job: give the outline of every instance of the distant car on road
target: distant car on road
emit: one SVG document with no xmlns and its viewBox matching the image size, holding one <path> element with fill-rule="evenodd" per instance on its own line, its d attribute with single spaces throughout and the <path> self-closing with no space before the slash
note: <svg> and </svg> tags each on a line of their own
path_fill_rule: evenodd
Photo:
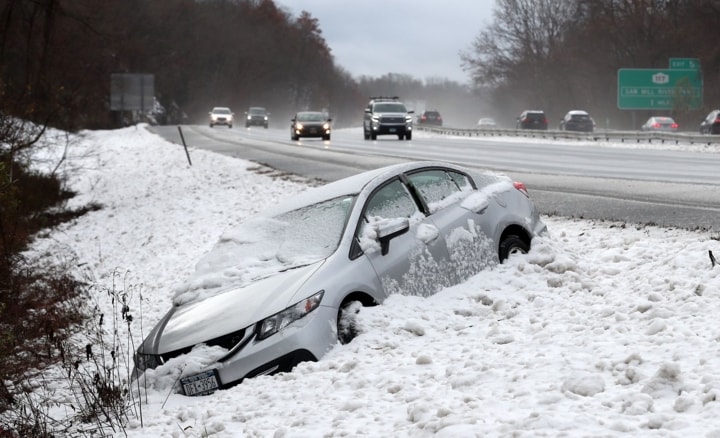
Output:
<svg viewBox="0 0 720 438">
<path fill-rule="evenodd" d="M 547 230 L 523 184 L 493 172 L 470 170 L 450 163 L 421 161 L 380 168 L 315 188 L 280 202 L 277 207 L 233 227 L 197 265 L 196 277 L 190 279 L 173 299 L 173 304 L 136 351 L 134 375 L 155 367 L 178 368 L 178 390 L 189 396 L 208 394 L 251 377 L 290 371 L 300 362 L 318 360 L 336 345 L 350 342 L 358 333 L 356 315 L 362 307 L 380 304 L 392 293 L 425 297 L 463 281 L 516 255 L 529 252 L 533 239 Z"/>
<path fill-rule="evenodd" d="M 658 116 L 654 116 L 649 118 L 641 127 L 641 131 L 652 132 L 678 132 L 678 125 L 673 118 L 669 117 Z"/>
<path fill-rule="evenodd" d="M 411 140 L 412 136 L 413 120 L 414 110 L 408 110 L 404 103 L 396 96 L 390 97 L 378 96 L 371 98 L 364 111 L 363 124 L 363 135 L 365 140 L 376 140 L 378 135 L 397 135 L 399 140 Z"/>
<path fill-rule="evenodd" d="M 295 114 L 291 121 L 290 133 L 292 141 L 296 141 L 301 137 L 319 137 L 325 140 L 330 140 L 331 134 L 331 123 L 332 119 L 328 117 L 327 113 L 319 111 L 303 111 Z"/>
<path fill-rule="evenodd" d="M 255 126 L 263 126 L 266 130 L 269 126 L 269 117 L 270 113 L 263 107 L 250 107 L 246 113 L 246 127 Z"/>
<path fill-rule="evenodd" d="M 587 112 L 583 110 L 572 110 L 567 112 L 559 124 L 558 130 L 576 131 L 587 132 L 593 132 L 595 126 L 595 122 Z"/>
<path fill-rule="evenodd" d="M 232 129 L 233 123 L 234 113 L 230 109 L 226 107 L 214 107 L 209 113 L 209 125 L 211 128 L 217 125 L 225 125 Z"/>
<path fill-rule="evenodd" d="M 486 118 L 481 118 L 478 120 L 477 127 L 481 129 L 489 129 L 496 128 L 497 126 L 496 121 L 492 118 L 484 117 Z"/>
<path fill-rule="evenodd" d="M 548 130 L 548 121 L 544 111 L 540 110 L 525 110 L 521 114 L 517 119 L 516 129 Z"/>
<path fill-rule="evenodd" d="M 699 132 L 702 134 L 720 134 L 720 109 L 717 109 L 710 112 L 705 119 L 701 122 Z"/>
<path fill-rule="evenodd" d="M 442 118 L 439 112 L 435 110 L 429 110 L 423 112 L 423 114 L 418 117 L 417 123 L 420 124 L 438 126 L 442 126 L 443 122 Z"/>
</svg>

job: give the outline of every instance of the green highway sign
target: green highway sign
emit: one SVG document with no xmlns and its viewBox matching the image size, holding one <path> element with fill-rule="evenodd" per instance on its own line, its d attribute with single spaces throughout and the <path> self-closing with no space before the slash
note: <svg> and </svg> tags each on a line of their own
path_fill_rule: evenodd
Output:
<svg viewBox="0 0 720 438">
<path fill-rule="evenodd" d="M 699 108 L 702 104 L 703 91 L 702 74 L 699 69 L 618 69 L 617 105 L 619 109 L 662 110 L 671 110 L 681 106 L 693 109 Z"/>
<path fill-rule="evenodd" d="M 695 58 L 669 58 L 669 69 L 679 69 L 700 70 L 700 63 L 699 59 Z"/>
</svg>

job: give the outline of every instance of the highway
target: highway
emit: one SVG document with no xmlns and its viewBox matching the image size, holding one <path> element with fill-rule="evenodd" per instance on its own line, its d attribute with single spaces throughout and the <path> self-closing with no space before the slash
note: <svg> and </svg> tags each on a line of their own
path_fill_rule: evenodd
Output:
<svg viewBox="0 0 720 438">
<path fill-rule="evenodd" d="M 375 141 L 363 140 L 361 128 L 336 130 L 329 142 L 318 139 L 289 140 L 289 129 L 232 128 L 187 125 L 149 127 L 155 132 L 170 141 L 183 145 L 180 130 L 191 155 L 193 148 L 200 148 L 259 163 L 278 170 L 319 181 L 331 181 L 366 170 L 406 160 L 437 160 L 454 162 L 469 167 L 498 171 L 526 184 L 541 214 L 705 230 L 720 230 L 720 154 L 715 149 L 693 146 L 670 149 L 663 147 L 623 145 L 616 143 L 538 140 L 521 137 L 492 138 L 488 137 L 465 138 L 417 132 L 411 141 L 399 141 L 393 136 L 380 137 Z"/>
</svg>

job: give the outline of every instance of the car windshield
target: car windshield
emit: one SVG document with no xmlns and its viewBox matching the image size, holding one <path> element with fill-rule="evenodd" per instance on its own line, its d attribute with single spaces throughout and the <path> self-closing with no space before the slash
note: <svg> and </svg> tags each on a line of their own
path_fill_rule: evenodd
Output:
<svg viewBox="0 0 720 438">
<path fill-rule="evenodd" d="M 402 103 L 395 103 L 389 102 L 391 103 L 379 103 L 375 105 L 374 110 L 376 112 L 389 112 L 406 113 L 407 111 L 405 107 Z"/>
<path fill-rule="evenodd" d="M 250 108 L 249 111 L 250 114 L 265 114 L 265 112 L 266 112 L 264 108 Z"/>
<path fill-rule="evenodd" d="M 213 249 L 202 258 L 197 265 L 195 272 L 188 281 L 176 289 L 174 304 L 180 304 L 208 297 L 221 292 L 232 286 L 236 287 L 264 277 L 317 262 L 331 255 L 338 247 L 352 205 L 354 201 L 354 196 L 343 196 L 270 216 L 259 216 L 249 220 L 225 232 Z"/>
<path fill-rule="evenodd" d="M 326 119 L 323 114 L 318 112 L 319 113 L 298 113 L 297 116 L 297 120 L 300 121 L 322 121 L 326 120 Z"/>
<path fill-rule="evenodd" d="M 229 114 L 232 112 L 227 108 L 216 108 L 211 111 L 215 114 Z"/>
</svg>

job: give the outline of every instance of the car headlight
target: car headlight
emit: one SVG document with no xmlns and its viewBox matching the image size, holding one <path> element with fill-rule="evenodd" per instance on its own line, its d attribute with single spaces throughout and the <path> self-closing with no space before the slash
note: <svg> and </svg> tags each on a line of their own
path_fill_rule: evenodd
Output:
<svg viewBox="0 0 720 438">
<path fill-rule="evenodd" d="M 312 296 L 301 301 L 263 320 L 258 323 L 258 340 L 263 340 L 275 334 L 294 322 L 304 317 L 319 307 L 321 301 L 325 291 L 320 291 Z"/>
<path fill-rule="evenodd" d="M 408 123 L 412 122 L 412 116 L 408 116 L 410 115 L 406 116 L 406 123 Z"/>
<path fill-rule="evenodd" d="M 301 123 L 297 123 L 299 124 L 296 124 L 296 130 L 301 130 L 303 129 L 303 125 Z"/>
<path fill-rule="evenodd" d="M 164 363 L 161 356 L 157 355 L 145 354 L 138 351 L 134 356 L 134 360 L 135 366 L 138 371 L 144 371 L 148 369 L 152 369 L 156 368 Z"/>
<path fill-rule="evenodd" d="M 328 130 L 330 129 L 330 125 L 329 123 L 325 123 L 323 126 L 323 129 Z"/>
</svg>

